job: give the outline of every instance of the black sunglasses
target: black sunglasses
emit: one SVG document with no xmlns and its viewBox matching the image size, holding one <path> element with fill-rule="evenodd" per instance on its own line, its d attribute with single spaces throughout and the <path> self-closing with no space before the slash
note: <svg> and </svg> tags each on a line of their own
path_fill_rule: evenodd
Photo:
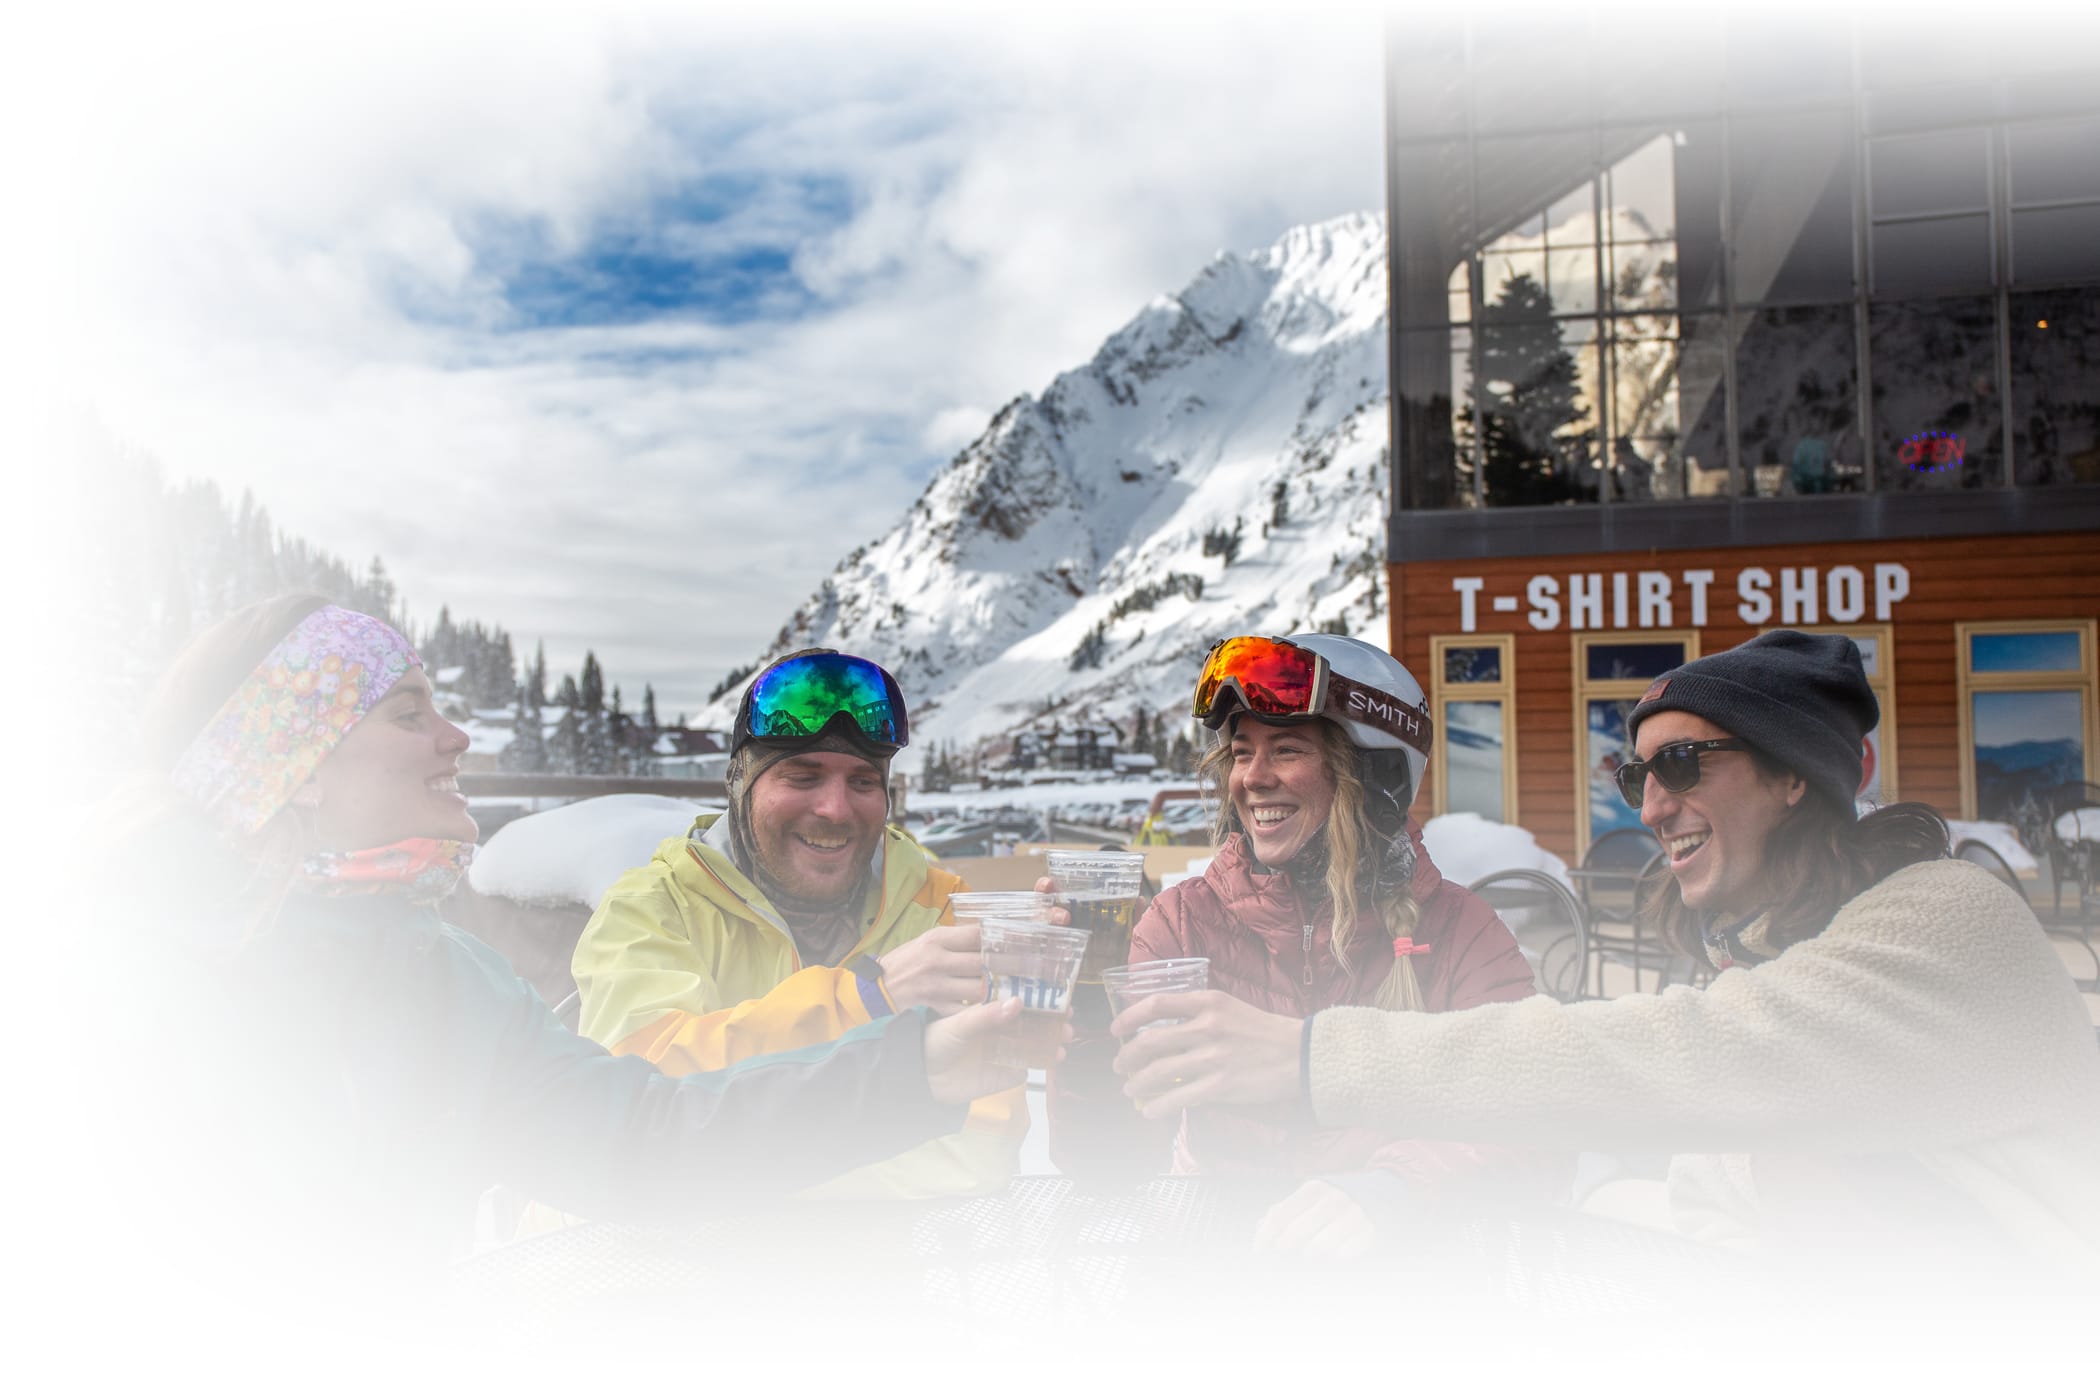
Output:
<svg viewBox="0 0 2100 1400">
<path fill-rule="evenodd" d="M 1700 779 L 1700 756 L 1703 751 L 1750 751 L 1752 746 L 1739 738 L 1700 741 L 1689 741 L 1663 746 L 1647 759 L 1625 763 L 1619 766 L 1614 775 L 1623 799 L 1637 811 L 1643 804 L 1646 777 L 1652 773 L 1666 791 L 1678 794 L 1692 789 Z"/>
</svg>

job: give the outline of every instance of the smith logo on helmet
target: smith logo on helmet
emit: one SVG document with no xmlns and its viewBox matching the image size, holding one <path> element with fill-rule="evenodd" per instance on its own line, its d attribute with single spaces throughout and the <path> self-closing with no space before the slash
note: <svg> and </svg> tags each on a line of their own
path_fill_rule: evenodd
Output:
<svg viewBox="0 0 2100 1400">
<path fill-rule="evenodd" d="M 1346 695 L 1347 708 L 1352 712 L 1360 712 L 1389 728 L 1397 726 L 1411 738 L 1419 739 L 1423 737 L 1424 717 L 1419 709 L 1396 702 L 1392 702 L 1366 690 L 1352 688 Z"/>
</svg>

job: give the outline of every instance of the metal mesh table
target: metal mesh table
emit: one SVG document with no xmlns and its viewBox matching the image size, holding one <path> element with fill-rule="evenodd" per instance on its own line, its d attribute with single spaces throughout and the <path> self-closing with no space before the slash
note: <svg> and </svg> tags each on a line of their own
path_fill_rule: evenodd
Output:
<svg viewBox="0 0 2100 1400">
<path fill-rule="evenodd" d="M 534 1313 L 678 1298 L 731 1303 L 777 1294 L 815 1306 L 823 1297 L 888 1299 L 899 1306 L 987 1319 L 1107 1317 L 1137 1302 L 1209 1295 L 1264 1296 L 1286 1275 L 1294 1293 L 1321 1279 L 1359 1295 L 1459 1297 L 1526 1315 L 1561 1318 L 1668 1311 L 1695 1290 L 1744 1284 L 1750 1273 L 1740 1260 L 1660 1233 L 1558 1210 L 1511 1216 L 1464 1216 L 1431 1223 L 1392 1252 L 1347 1266 L 1310 1266 L 1255 1258 L 1249 1246 L 1259 1214 L 1289 1187 L 1206 1177 L 1171 1177 L 1097 1189 L 1064 1177 L 1029 1177 L 999 1195 L 933 1202 L 797 1201 L 752 1208 L 675 1229 L 590 1223 L 521 1241 L 470 1260 L 454 1271 L 454 1292 L 465 1302 L 506 1312 Z"/>
</svg>

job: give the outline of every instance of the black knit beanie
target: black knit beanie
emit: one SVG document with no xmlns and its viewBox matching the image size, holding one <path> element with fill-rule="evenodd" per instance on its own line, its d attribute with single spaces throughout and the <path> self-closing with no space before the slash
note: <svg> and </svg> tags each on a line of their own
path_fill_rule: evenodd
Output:
<svg viewBox="0 0 2100 1400">
<path fill-rule="evenodd" d="M 1744 740 L 1803 779 L 1812 790 L 1846 815 L 1852 814 L 1863 775 L 1863 738 L 1879 723 L 1879 708 L 1854 641 L 1841 635 L 1781 630 L 1763 634 L 1728 650 L 1689 662 L 1655 680 L 1627 720 L 1629 743 L 1636 738 L 1640 724 L 1651 714 L 1674 710 L 1699 715 Z"/>
</svg>

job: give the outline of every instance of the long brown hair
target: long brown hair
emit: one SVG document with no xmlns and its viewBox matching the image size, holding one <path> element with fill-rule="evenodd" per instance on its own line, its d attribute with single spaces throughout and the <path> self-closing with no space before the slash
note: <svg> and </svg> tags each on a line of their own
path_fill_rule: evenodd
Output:
<svg viewBox="0 0 2100 1400">
<path fill-rule="evenodd" d="M 1950 833 L 1943 816 L 1929 804 L 1908 802 L 1886 805 L 1856 820 L 1811 791 L 1766 835 L 1758 881 L 1770 893 L 1760 912 L 1770 918 L 1769 944 L 1780 950 L 1819 934 L 1842 905 L 1902 867 L 1949 855 Z M 1658 928 L 1666 947 L 1705 960 L 1699 914 L 1685 906 L 1676 880 L 1665 875 L 1647 894 L 1643 912 Z M 1754 748 L 1750 755 L 1763 776 L 1777 781 L 1795 776 L 1785 765 Z"/>
<path fill-rule="evenodd" d="M 1337 726 L 1322 718 L 1305 725 L 1315 739 L 1334 793 L 1323 835 L 1328 853 L 1325 880 L 1333 952 L 1344 973 L 1352 971 L 1360 910 L 1370 900 L 1386 941 L 1413 935 L 1421 913 L 1406 880 L 1379 880 L 1374 863 L 1398 841 L 1409 841 L 1403 802 L 1396 831 L 1383 830 L 1372 818 L 1364 777 L 1364 756 Z M 1229 723 L 1198 765 L 1198 780 L 1214 789 L 1218 800 L 1213 836 L 1218 845 L 1236 832 L 1246 839 L 1230 800 L 1229 776 L 1233 761 Z M 1409 958 L 1394 956 L 1392 966 L 1374 993 L 1370 1005 L 1387 1010 L 1416 1010 L 1422 1007 L 1422 993 Z"/>
</svg>

